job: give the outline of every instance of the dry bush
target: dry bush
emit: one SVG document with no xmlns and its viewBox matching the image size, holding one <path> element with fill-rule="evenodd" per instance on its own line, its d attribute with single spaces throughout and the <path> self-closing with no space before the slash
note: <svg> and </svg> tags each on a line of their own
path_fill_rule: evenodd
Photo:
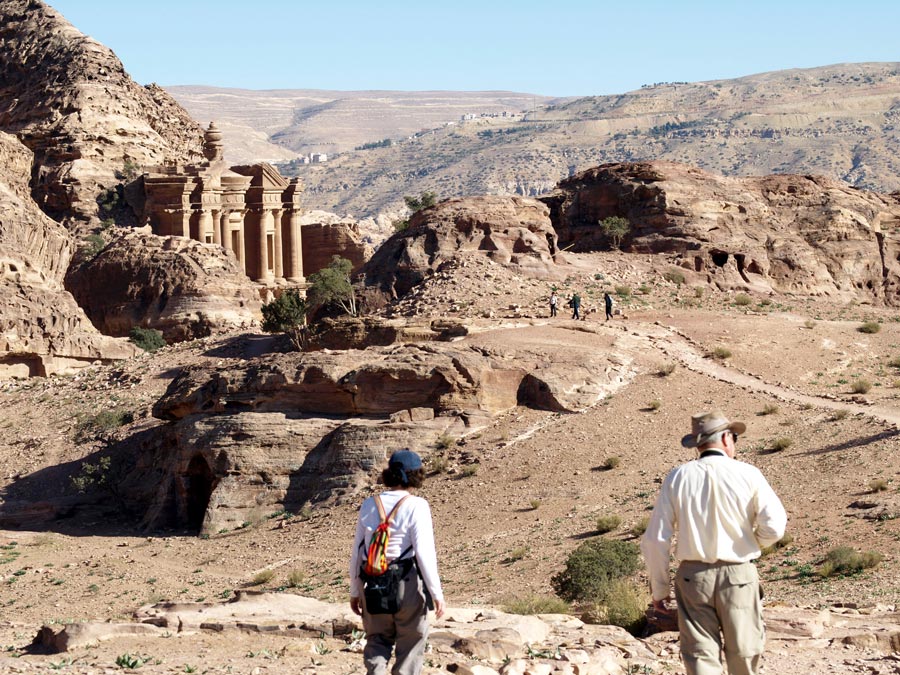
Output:
<svg viewBox="0 0 900 675">
<path fill-rule="evenodd" d="M 881 329 L 881 324 L 875 321 L 867 321 L 856 328 L 860 333 L 872 334 L 878 333 Z"/>
<path fill-rule="evenodd" d="M 845 419 L 851 412 L 847 409 L 842 409 L 838 410 L 832 411 L 831 418 L 832 421 L 839 421 Z"/>
<path fill-rule="evenodd" d="M 666 280 L 679 286 L 683 285 L 686 281 L 685 275 L 680 270 L 674 269 L 665 272 L 663 276 Z"/>
<path fill-rule="evenodd" d="M 882 479 L 874 479 L 869 482 L 868 486 L 870 493 L 877 493 L 885 491 L 889 488 L 886 480 Z"/>
<path fill-rule="evenodd" d="M 852 393 L 857 394 L 866 394 L 871 390 L 872 386 L 871 382 L 865 379 L 861 378 L 854 381 L 851 385 L 851 389 Z"/>
<path fill-rule="evenodd" d="M 435 443 L 435 447 L 440 450 L 444 450 L 448 449 L 454 445 L 456 441 L 454 437 L 448 434 L 443 434 L 436 439 Z"/>
<path fill-rule="evenodd" d="M 622 627 L 634 635 L 639 635 L 643 629 L 646 622 L 645 611 L 649 603 L 650 598 L 647 592 L 637 586 L 631 581 L 624 579 L 619 579 L 610 583 L 609 587 L 606 591 L 603 598 L 589 604 L 580 618 L 587 623 L 592 623 L 617 626 Z"/>
<path fill-rule="evenodd" d="M 900 369 L 900 357 L 895 357 L 888 361 L 887 365 L 894 368 Z"/>
<path fill-rule="evenodd" d="M 672 374 L 676 370 L 677 364 L 673 362 L 661 365 L 657 371 L 657 375 L 660 377 L 666 377 Z"/>
<path fill-rule="evenodd" d="M 635 523 L 630 530 L 630 533 L 635 537 L 640 537 L 645 533 L 649 523 L 649 517 L 645 516 Z"/>
<path fill-rule="evenodd" d="M 540 499 L 539 499 L 534 498 L 529 501 L 529 505 L 532 510 L 536 510 L 541 506 L 542 502 Z"/>
<path fill-rule="evenodd" d="M 780 437 L 772 441 L 770 445 L 770 449 L 774 452 L 779 452 L 785 450 L 793 445 L 793 440 L 788 437 Z"/>
<path fill-rule="evenodd" d="M 789 534 L 785 534 L 780 540 L 769 546 L 762 548 L 761 555 L 763 557 L 770 555 L 775 552 L 790 545 L 793 541 L 793 536 Z"/>
<path fill-rule="evenodd" d="M 528 553 L 530 549 L 526 546 L 520 546 L 511 550 L 507 556 L 503 561 L 504 563 L 508 564 L 524 559 Z"/>
<path fill-rule="evenodd" d="M 726 347 L 722 346 L 717 346 L 710 351 L 710 354 L 713 358 L 722 360 L 730 358 L 732 354 L 731 350 Z"/>
<path fill-rule="evenodd" d="M 510 598 L 503 603 L 502 607 L 503 611 L 509 614 L 524 615 L 551 614 L 562 614 L 567 613 L 571 610 L 569 604 L 560 598 L 535 594 Z"/>
<path fill-rule="evenodd" d="M 763 408 L 758 414 L 762 416 L 777 414 L 780 410 L 779 406 L 775 404 L 769 403 L 770 404 L 765 404 Z"/>
<path fill-rule="evenodd" d="M 262 585 L 267 583 L 273 579 L 275 575 L 274 571 L 270 569 L 266 569 L 261 571 L 254 576 L 249 585 L 253 586 L 257 586 Z"/>
<path fill-rule="evenodd" d="M 620 465 L 621 459 L 617 456 L 611 456 L 606 459 L 602 465 L 605 470 L 612 470 L 616 468 Z"/>
<path fill-rule="evenodd" d="M 810 319 L 807 319 L 804 323 L 804 327 L 811 330 L 812 329 L 816 326 L 816 322 Z"/>
<path fill-rule="evenodd" d="M 305 576 L 303 571 L 299 569 L 292 569 L 288 575 L 286 585 L 289 587 L 294 588 L 299 587 L 303 583 Z"/>
<path fill-rule="evenodd" d="M 752 299 L 748 294 L 740 293 L 735 296 L 734 301 L 734 305 L 739 306 L 747 306 L 752 303 Z"/>
<path fill-rule="evenodd" d="M 652 411 L 658 411 L 661 407 L 662 403 L 659 399 L 655 399 L 649 402 L 648 402 L 646 406 L 647 410 Z"/>
<path fill-rule="evenodd" d="M 598 517 L 596 523 L 596 531 L 601 534 L 607 533 L 616 530 L 621 525 L 622 519 L 621 517 L 615 514 L 606 514 Z"/>
</svg>

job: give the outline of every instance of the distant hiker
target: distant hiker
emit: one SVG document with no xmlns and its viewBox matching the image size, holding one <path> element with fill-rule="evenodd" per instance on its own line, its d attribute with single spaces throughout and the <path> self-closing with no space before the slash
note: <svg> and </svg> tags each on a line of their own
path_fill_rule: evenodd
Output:
<svg viewBox="0 0 900 675">
<path fill-rule="evenodd" d="M 613 316 L 612 310 L 613 306 L 613 300 L 609 293 L 605 291 L 604 296 L 606 319 L 608 322 Z"/>
<path fill-rule="evenodd" d="M 558 297 L 556 291 L 552 291 L 549 302 L 550 304 L 550 317 L 557 317 Z"/>
<path fill-rule="evenodd" d="M 568 306 L 572 308 L 573 312 L 572 320 L 573 319 L 577 320 L 580 319 L 580 313 L 581 297 L 576 293 L 574 293 L 568 303 Z"/>
<path fill-rule="evenodd" d="M 671 612 L 664 602 L 670 598 L 669 555 L 671 542 L 677 528 L 676 559 L 681 562 L 674 577 L 682 657 L 687 675 L 722 674 L 720 655 L 723 646 L 729 675 L 757 675 L 765 639 L 758 571 L 752 561 L 761 555 L 761 548 L 774 544 L 784 535 L 787 519 L 784 507 L 758 468 L 735 459 L 737 437 L 747 429 L 742 422 L 730 422 L 720 411 L 696 414 L 692 418 L 692 433 L 682 438 L 683 447 L 698 447 L 700 458 L 673 469 L 663 483 L 641 543 L 650 578 L 654 610 L 664 615 Z"/>
<path fill-rule="evenodd" d="M 424 481 L 424 469 L 420 456 L 407 449 L 394 452 L 381 476 L 387 491 L 365 500 L 360 509 L 350 562 L 350 604 L 353 612 L 362 616 L 366 639 L 364 662 L 368 675 L 386 675 L 388 662 L 396 646 L 396 660 L 391 675 L 418 675 L 422 669 L 428 629 L 428 609 L 434 609 L 437 619 L 443 615 L 445 606 L 438 572 L 431 512 L 427 500 L 412 494 Z M 378 527 L 387 522 L 387 528 Z"/>
</svg>

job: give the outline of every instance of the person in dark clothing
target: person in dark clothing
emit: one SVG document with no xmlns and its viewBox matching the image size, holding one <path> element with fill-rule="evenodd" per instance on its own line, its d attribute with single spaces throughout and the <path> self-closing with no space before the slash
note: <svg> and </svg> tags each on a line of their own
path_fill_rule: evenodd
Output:
<svg viewBox="0 0 900 675">
<path fill-rule="evenodd" d="M 581 296 L 574 292 L 569 302 L 569 306 L 573 309 L 573 314 L 572 319 L 576 320 L 580 319 L 580 312 Z"/>
<path fill-rule="evenodd" d="M 607 291 L 604 295 L 606 318 L 607 321 L 613 317 L 612 309 L 613 305 L 613 299 Z"/>
</svg>

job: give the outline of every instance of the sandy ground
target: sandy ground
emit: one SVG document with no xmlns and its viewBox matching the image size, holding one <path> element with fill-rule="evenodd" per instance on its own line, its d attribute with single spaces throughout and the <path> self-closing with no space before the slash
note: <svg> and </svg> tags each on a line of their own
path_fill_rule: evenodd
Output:
<svg viewBox="0 0 900 675">
<path fill-rule="evenodd" d="M 900 484 L 898 440 L 900 370 L 889 363 L 900 355 L 900 325 L 889 310 L 802 298 L 754 298 L 751 306 L 736 305 L 732 294 L 674 286 L 663 281 L 652 267 L 636 265 L 622 257 L 578 259 L 569 286 L 589 285 L 598 266 L 610 270 L 601 285 L 648 284 L 648 289 L 616 303 L 627 315 L 606 323 L 597 311 L 581 322 L 544 316 L 550 281 L 511 286 L 498 283 L 499 296 L 471 297 L 473 344 L 557 341 L 575 331 L 586 344 L 628 355 L 638 372 L 632 384 L 583 413 L 568 415 L 516 408 L 500 416 L 490 428 L 439 452 L 441 471 L 431 476 L 421 492 L 433 505 L 442 578 L 451 605 L 499 605 L 528 593 L 551 594 L 550 579 L 577 544 L 594 534 L 598 515 L 619 514 L 624 524 L 614 536 L 634 540 L 629 530 L 649 514 L 661 479 L 671 467 L 694 457 L 677 442 L 688 430 L 691 413 L 717 407 L 749 425 L 739 442 L 739 458 L 761 468 L 787 506 L 793 543 L 760 561 L 768 603 L 810 607 L 894 605 L 900 601 L 900 520 L 867 521 L 850 504 L 863 498 L 897 503 Z M 133 639 L 70 655 L 13 657 L 22 653 L 42 624 L 128 619 L 140 605 L 167 600 L 227 599 L 239 588 L 280 589 L 341 603 L 347 599 L 346 561 L 360 497 L 342 505 L 260 522 L 246 529 L 202 539 L 181 533 L 142 533 L 122 514 L 101 505 L 76 510 L 72 517 L 43 526 L 0 531 L 0 648 L 0 671 L 53 669 L 72 657 L 85 669 L 116 670 L 115 658 L 126 651 L 153 657 L 142 669 L 149 672 L 352 672 L 360 660 L 337 643 L 267 637 L 173 636 L 167 640 Z M 4 500 L 22 500 L 45 479 L 75 497 L 69 477 L 96 447 L 96 440 L 77 440 L 80 423 L 100 409 L 122 410 L 134 414 L 135 425 L 146 424 L 150 407 L 182 365 L 205 361 L 224 363 L 258 350 L 256 338 L 233 335 L 181 344 L 118 366 L 93 367 L 74 377 L 0 383 L 0 480 Z M 865 654 L 824 651 L 798 657 L 789 644 L 776 646 L 766 672 L 900 672 L 865 668 Z M 814 572 L 827 551 L 842 544 L 884 555 L 878 568 L 853 577 L 821 579 Z M 870 318 L 882 321 L 879 333 L 865 335 L 856 329 Z M 275 576 L 263 586 L 251 586 L 256 573 L 271 568 Z M 707 356 L 717 346 L 732 352 L 726 359 Z M 853 394 L 853 384 L 868 380 L 867 394 Z M 485 302 L 497 310 L 493 318 L 482 317 Z M 772 451 L 778 438 L 790 441 L 786 449 Z M 615 469 L 601 470 L 611 456 L 619 459 Z M 419 315 L 428 311 L 428 297 L 421 298 Z M 659 374 L 666 364 L 675 365 L 670 375 Z M 676 660 L 663 672 L 679 672 Z"/>
</svg>

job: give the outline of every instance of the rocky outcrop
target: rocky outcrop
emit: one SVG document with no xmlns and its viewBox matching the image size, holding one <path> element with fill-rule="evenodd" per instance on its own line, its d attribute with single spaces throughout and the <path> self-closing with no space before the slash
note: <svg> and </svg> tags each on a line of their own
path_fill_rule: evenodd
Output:
<svg viewBox="0 0 900 675">
<path fill-rule="evenodd" d="M 514 349 L 462 344 L 399 345 L 341 352 L 274 355 L 233 367 L 187 369 L 175 379 L 152 410 L 155 417 L 171 422 L 148 435 L 148 446 L 135 454 L 142 464 L 127 481 L 129 495 L 150 504 L 144 522 L 150 527 L 181 524 L 206 532 L 230 529 L 285 508 L 295 511 L 306 502 L 353 496 L 396 447 L 411 447 L 427 456 L 442 438 L 456 438 L 485 427 L 493 416 L 518 405 L 563 412 L 585 409 L 632 378 L 629 363 L 610 354 L 562 344 L 550 354 L 524 346 Z"/>
<path fill-rule="evenodd" d="M 605 164 L 561 181 L 555 194 L 545 198 L 562 245 L 574 245 L 575 250 L 590 250 L 607 245 L 598 223 L 608 216 L 625 217 L 632 226 L 622 245 L 625 250 L 636 252 L 675 252 L 681 255 L 681 266 L 720 288 L 786 292 L 873 300 L 890 304 L 900 304 L 900 198 L 862 191 L 836 181 L 817 176 L 776 175 L 746 178 L 725 178 L 696 168 L 671 162 Z"/>
<path fill-rule="evenodd" d="M 259 318 L 261 305 L 259 287 L 248 279 L 232 254 L 219 246 L 205 244 L 181 237 L 163 237 L 152 234 L 147 227 L 139 230 L 116 228 L 113 240 L 96 257 L 69 273 L 66 284 L 96 326 L 106 334 L 126 337 L 135 326 L 160 330 L 168 342 L 202 337 L 217 331 L 250 326 Z"/>
<path fill-rule="evenodd" d="M 186 161 L 200 157 L 202 130 L 160 86 L 140 87 L 127 74 L 113 51 L 75 29 L 60 13 L 39 0 L 0 0 L 0 125 L 0 129 L 16 134 L 34 153 L 32 189 L 35 200 L 45 212 L 69 225 L 95 217 L 98 211 L 97 198 L 101 192 L 119 183 L 127 169 L 162 163 L 166 160 Z"/>
<path fill-rule="evenodd" d="M 373 247 L 363 241 L 357 223 L 339 222 L 307 223 L 302 224 L 303 256 L 303 265 L 304 275 L 308 276 L 328 266 L 331 262 L 334 255 L 350 260 L 354 274 L 372 257 Z"/>
<path fill-rule="evenodd" d="M 413 215 L 407 228 L 388 239 L 362 269 L 367 287 L 375 288 L 390 298 L 401 298 L 445 262 L 463 253 L 478 253 L 529 276 L 540 278 L 557 278 L 559 272 L 556 267 L 557 237 L 550 222 L 548 209 L 537 200 L 515 197 L 467 197 L 447 200 Z"/>
<path fill-rule="evenodd" d="M 98 333 L 61 284 L 71 254 L 70 238 L 64 228 L 41 213 L 30 197 L 27 182 L 32 159 L 31 153 L 12 136 L 0 132 L 0 378 L 69 373 L 93 362 L 127 358 L 135 354 L 137 349 L 126 341 L 108 338 Z"/>
</svg>

